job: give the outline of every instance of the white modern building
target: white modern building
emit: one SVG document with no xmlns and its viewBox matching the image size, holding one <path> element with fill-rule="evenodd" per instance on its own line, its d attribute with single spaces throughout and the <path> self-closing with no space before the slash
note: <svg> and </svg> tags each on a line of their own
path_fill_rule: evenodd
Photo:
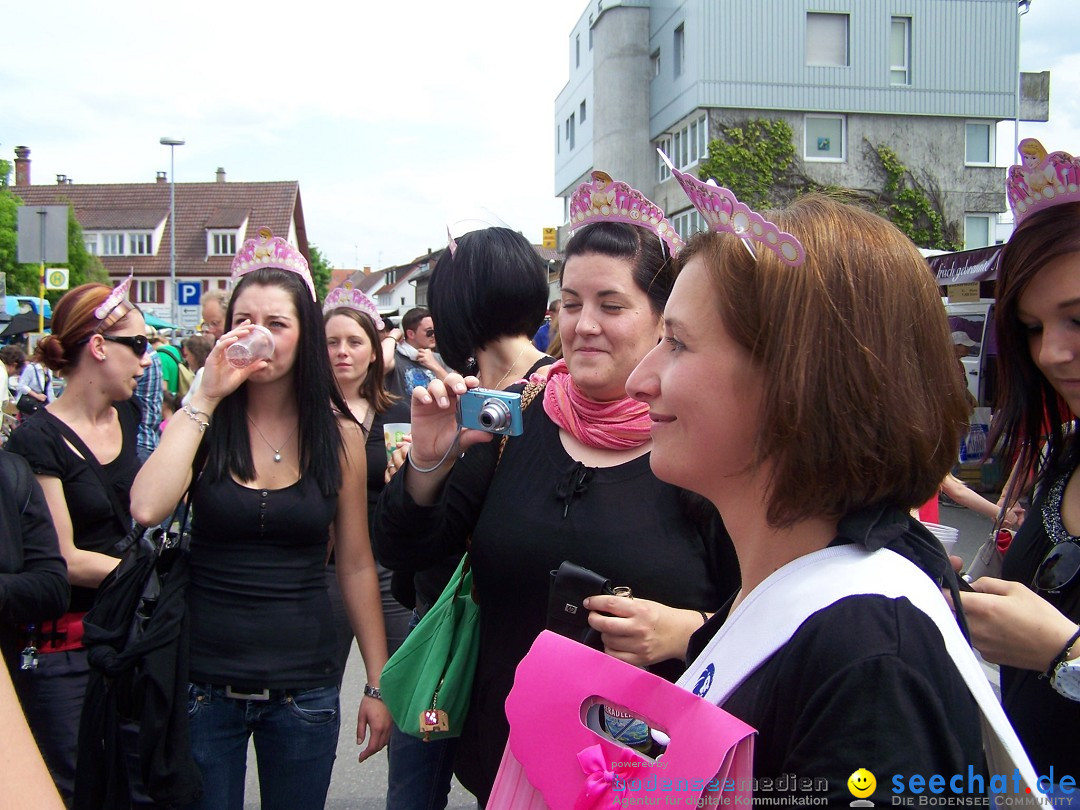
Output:
<svg viewBox="0 0 1080 810">
<path fill-rule="evenodd" d="M 1047 121 L 1049 102 L 1049 73 L 1025 74 L 1018 83 L 1019 25 L 1016 0 L 591 0 L 570 35 L 570 78 L 555 102 L 555 193 L 568 203 L 573 190 L 597 168 L 631 184 L 664 208 L 683 235 L 697 227 L 696 214 L 654 151 L 659 145 L 682 170 L 695 168 L 722 127 L 755 118 L 783 118 L 792 128 L 801 171 L 817 182 L 867 190 L 880 186 L 875 161 L 866 154 L 868 146 L 888 145 L 909 168 L 926 173 L 938 189 L 945 218 L 957 225 L 967 248 L 998 242 L 998 213 L 1005 210 L 1004 169 L 995 166 L 997 122 L 1016 118 L 1018 102 L 1021 120 Z"/>
</svg>

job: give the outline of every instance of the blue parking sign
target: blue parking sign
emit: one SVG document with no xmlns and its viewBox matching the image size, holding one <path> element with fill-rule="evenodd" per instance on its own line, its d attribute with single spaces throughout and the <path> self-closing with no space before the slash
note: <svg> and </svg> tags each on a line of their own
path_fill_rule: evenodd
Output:
<svg viewBox="0 0 1080 810">
<path fill-rule="evenodd" d="M 183 282 L 177 282 L 177 301 L 180 306 L 198 306 L 200 303 L 202 286 L 200 281 L 185 281 Z"/>
</svg>

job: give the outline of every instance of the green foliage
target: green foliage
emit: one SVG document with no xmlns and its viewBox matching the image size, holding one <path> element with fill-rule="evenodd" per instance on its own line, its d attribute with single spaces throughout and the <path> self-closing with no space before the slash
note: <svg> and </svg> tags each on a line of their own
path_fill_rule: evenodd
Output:
<svg viewBox="0 0 1080 810">
<path fill-rule="evenodd" d="M 722 126 L 720 130 L 721 138 L 710 142 L 708 158 L 700 163 L 699 176 L 703 181 L 711 177 L 721 185 L 731 189 L 739 199 L 755 209 L 773 207 L 781 202 L 777 197 L 777 191 L 789 186 L 792 168 L 796 158 L 793 131 L 786 121 L 759 118 Z"/>
<path fill-rule="evenodd" d="M 873 200 L 876 211 L 891 221 L 917 245 L 924 248 L 948 250 L 960 250 L 954 226 L 950 226 L 943 216 L 940 203 L 935 200 L 932 178 L 925 176 L 920 181 L 901 160 L 895 151 L 888 146 L 867 144 L 869 155 L 876 158 L 880 170 L 884 178 L 884 190 Z"/>
<path fill-rule="evenodd" d="M 328 261 L 321 253 L 316 245 L 309 243 L 309 249 L 310 269 L 317 293 L 320 301 L 325 299 L 331 278 L 331 267 Z"/>
</svg>

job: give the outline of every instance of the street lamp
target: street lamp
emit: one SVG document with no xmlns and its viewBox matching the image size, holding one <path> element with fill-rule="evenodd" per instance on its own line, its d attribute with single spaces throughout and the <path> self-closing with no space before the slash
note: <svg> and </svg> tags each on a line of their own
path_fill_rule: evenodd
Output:
<svg viewBox="0 0 1080 810">
<path fill-rule="evenodd" d="M 178 318 L 176 282 L 175 231 L 175 147 L 185 145 L 185 140 L 165 136 L 160 138 L 159 143 L 170 147 L 170 171 L 169 175 L 170 183 L 170 287 L 169 291 L 170 303 L 170 323 L 178 326 Z"/>
</svg>

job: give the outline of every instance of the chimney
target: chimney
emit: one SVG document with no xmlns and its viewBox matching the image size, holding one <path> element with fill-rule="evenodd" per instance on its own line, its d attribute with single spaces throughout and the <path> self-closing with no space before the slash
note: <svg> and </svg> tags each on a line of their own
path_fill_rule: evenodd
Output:
<svg viewBox="0 0 1080 810">
<path fill-rule="evenodd" d="M 164 171 L 156 171 L 156 182 L 159 184 L 163 184 L 167 183 L 167 173 Z"/>
<path fill-rule="evenodd" d="M 18 146 L 14 149 L 16 157 L 14 162 L 15 166 L 15 186 L 28 186 L 31 184 L 30 171 L 30 148 L 23 146 Z"/>
<path fill-rule="evenodd" d="M 226 173 L 223 167 L 218 167 L 216 171 L 216 182 L 222 184 L 226 182 Z"/>
<path fill-rule="evenodd" d="M 65 174 L 56 174 L 56 181 L 58 185 L 63 185 L 67 183 L 67 178 Z"/>
<path fill-rule="evenodd" d="M 363 273 L 366 277 L 371 275 L 371 266 L 364 266 L 363 269 Z"/>
</svg>

